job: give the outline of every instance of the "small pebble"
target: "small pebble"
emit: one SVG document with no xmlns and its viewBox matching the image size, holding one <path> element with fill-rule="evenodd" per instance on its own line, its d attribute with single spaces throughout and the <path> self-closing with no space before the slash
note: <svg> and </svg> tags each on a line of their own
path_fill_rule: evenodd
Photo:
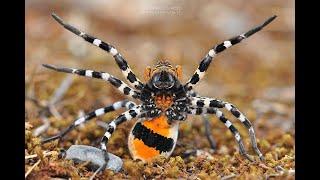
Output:
<svg viewBox="0 0 320 180">
<path fill-rule="evenodd" d="M 105 164 L 104 154 L 102 150 L 98 148 L 90 146 L 82 145 L 72 145 L 66 152 L 65 159 L 70 159 L 78 163 L 86 162 L 87 161 L 91 162 L 89 166 L 91 169 L 96 170 L 101 167 Z M 113 154 L 109 153 L 108 152 L 109 158 L 109 160 L 107 164 L 106 169 L 109 169 L 118 172 L 122 169 L 123 161 L 117 156 Z"/>
</svg>

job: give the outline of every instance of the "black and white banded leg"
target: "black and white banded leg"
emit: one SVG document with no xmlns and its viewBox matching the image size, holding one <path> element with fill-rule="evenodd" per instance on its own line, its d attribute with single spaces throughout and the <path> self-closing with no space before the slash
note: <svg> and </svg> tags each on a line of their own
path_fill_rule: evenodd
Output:
<svg viewBox="0 0 320 180">
<path fill-rule="evenodd" d="M 100 148 L 105 152 L 106 158 L 106 163 L 108 159 L 107 154 L 107 144 L 112 134 L 115 130 L 117 126 L 124 122 L 129 121 L 136 117 L 137 117 L 143 114 L 143 109 L 140 105 L 132 107 L 130 110 L 129 110 L 123 113 L 115 119 L 109 123 L 106 131 L 104 135 L 101 140 L 100 144 Z"/>
<path fill-rule="evenodd" d="M 112 105 L 97 109 L 77 119 L 67 128 L 63 130 L 63 131 L 56 135 L 43 140 L 42 139 L 42 143 L 46 143 L 52 141 L 56 139 L 60 139 L 62 138 L 68 133 L 79 125 L 89 121 L 90 120 L 98 116 L 100 116 L 109 112 L 111 112 L 119 109 L 122 108 L 130 109 L 134 107 L 136 103 L 126 100 L 122 101 L 115 102 L 113 105 L 112 103 Z"/>
<path fill-rule="evenodd" d="M 125 95 L 129 96 L 136 99 L 140 97 L 140 93 L 134 90 L 127 85 L 127 84 L 111 75 L 107 73 L 103 72 L 99 72 L 91 70 L 76 69 L 72 68 L 60 67 L 52 66 L 54 65 L 43 64 L 44 67 L 60 72 L 76 74 L 82 76 L 93 78 L 102 79 L 109 82 L 121 92 Z"/>
<path fill-rule="evenodd" d="M 228 48 L 236 44 L 249 37 L 260 30 L 267 25 L 277 17 L 273 16 L 268 19 L 262 24 L 258 26 L 253 28 L 245 33 L 242 34 L 225 41 L 222 43 L 217 45 L 209 51 L 207 55 L 203 58 L 199 65 L 197 70 L 195 71 L 193 75 L 185 85 L 186 89 L 190 90 L 196 84 L 203 78 L 213 58 L 218 54 Z"/>
<path fill-rule="evenodd" d="M 208 117 L 204 114 L 203 113 L 202 118 L 205 128 L 205 134 L 209 142 L 211 149 L 215 150 L 216 148 L 216 141 L 215 141 L 213 136 L 211 132 L 212 131 L 211 124 Z M 190 91 L 187 91 L 187 96 L 190 97 L 198 97 L 199 95 L 198 93 L 192 90 L 188 90 Z"/>
<path fill-rule="evenodd" d="M 252 146 L 254 150 L 261 160 L 264 160 L 264 158 L 262 154 L 258 148 L 256 140 L 255 133 L 253 127 L 251 123 L 233 104 L 219 100 L 211 98 L 201 97 L 192 97 L 191 100 L 191 104 L 193 105 L 191 106 L 203 108 L 201 107 L 208 108 L 224 108 L 231 112 L 233 116 L 235 116 L 248 130 Z"/>
<path fill-rule="evenodd" d="M 77 35 L 81 37 L 86 41 L 96 46 L 97 46 L 111 54 L 114 58 L 117 64 L 121 70 L 125 78 L 129 81 L 130 85 L 134 86 L 136 89 L 141 90 L 143 89 L 143 83 L 138 79 L 129 66 L 127 62 L 118 51 L 116 48 L 109 44 L 97 38 L 87 34 L 86 33 L 81 31 L 73 26 L 67 23 L 66 23 L 59 17 L 54 13 L 52 13 L 52 17 L 60 24 L 66 29 Z"/>
<path fill-rule="evenodd" d="M 187 90 L 187 96 L 190 97 L 188 96 L 192 97 L 196 97 L 199 96 L 198 93 L 193 90 L 189 90 L 188 92 Z"/>
<path fill-rule="evenodd" d="M 227 128 L 231 131 L 235 138 L 239 146 L 239 148 L 240 154 L 247 158 L 248 160 L 253 161 L 252 157 L 250 157 L 250 156 L 245 149 L 241 136 L 239 132 L 234 126 L 224 115 L 219 109 L 215 108 L 193 108 L 195 109 L 191 109 L 188 113 L 194 115 L 213 114 L 214 114 L 218 117 L 220 121 L 224 123 Z"/>
</svg>

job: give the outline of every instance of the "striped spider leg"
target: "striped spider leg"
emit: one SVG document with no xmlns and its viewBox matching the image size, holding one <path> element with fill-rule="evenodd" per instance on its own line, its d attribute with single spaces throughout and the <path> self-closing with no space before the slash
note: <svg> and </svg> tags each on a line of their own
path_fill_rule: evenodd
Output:
<svg viewBox="0 0 320 180">
<path fill-rule="evenodd" d="M 261 160 L 265 160 L 257 145 L 255 134 L 253 127 L 251 123 L 233 104 L 219 100 L 211 98 L 203 97 L 191 97 L 190 100 L 191 105 L 195 108 L 224 108 L 228 110 L 234 116 L 247 128 L 249 133 L 252 146 L 254 150 Z M 218 111 L 216 111 L 217 113 L 218 118 L 223 115 Z"/>
<path fill-rule="evenodd" d="M 248 160 L 253 161 L 253 160 L 249 155 L 246 150 L 239 132 L 231 122 L 232 121 L 229 121 L 219 109 L 215 108 L 205 108 L 197 107 L 199 108 L 194 108 L 190 109 L 188 113 L 193 115 L 197 115 L 212 114 L 216 115 L 220 121 L 224 123 L 227 128 L 231 131 L 235 138 L 239 146 L 239 150 L 241 155 L 245 156 Z"/>
<path fill-rule="evenodd" d="M 217 45 L 213 48 L 209 50 L 208 54 L 203 58 L 199 65 L 197 70 L 196 70 L 192 76 L 185 85 L 186 89 L 189 90 L 195 85 L 204 77 L 205 73 L 213 59 L 216 55 L 228 48 L 238 43 L 254 34 L 259 31 L 264 27 L 274 20 L 277 16 L 273 16 L 268 19 L 262 24 L 258 26 L 253 28 L 245 33 L 242 34 L 225 41 L 222 43 Z"/>
<path fill-rule="evenodd" d="M 139 90 L 142 90 L 144 86 L 142 82 L 138 79 L 129 66 L 127 62 L 124 58 L 118 51 L 115 47 L 95 37 L 90 35 L 83 32 L 71 25 L 65 22 L 58 16 L 54 13 L 52 13 L 52 17 L 60 24 L 66 29 L 75 34 L 81 37 L 86 41 L 94 45 L 99 47 L 113 56 L 117 64 L 121 70 L 124 77 L 128 80 L 129 84 Z"/>
<path fill-rule="evenodd" d="M 105 154 L 106 160 L 106 162 L 108 162 L 107 145 L 108 141 L 118 125 L 122 124 L 124 122 L 129 121 L 135 118 L 136 117 L 141 117 L 139 116 L 143 115 L 144 111 L 141 105 L 137 105 L 133 107 L 120 115 L 115 119 L 108 123 L 107 129 L 105 133 L 100 142 L 100 145 L 101 151 L 102 149 Z"/>
<path fill-rule="evenodd" d="M 99 72 L 91 70 L 76 69 L 72 68 L 60 67 L 52 66 L 54 65 L 43 64 L 44 67 L 60 72 L 76 74 L 82 76 L 84 76 L 92 78 L 102 79 L 109 82 L 114 86 L 121 92 L 125 95 L 137 99 L 140 97 L 140 92 L 138 92 L 129 87 L 127 84 L 111 75 L 105 72 Z"/>
<path fill-rule="evenodd" d="M 130 109 L 135 106 L 135 103 L 131 101 L 125 100 L 121 101 L 119 101 L 112 104 L 112 105 L 97 109 L 77 119 L 68 127 L 58 134 L 56 135 L 42 140 L 42 143 L 46 143 L 54 140 L 63 138 L 64 136 L 79 125 L 85 123 L 94 118 L 98 116 L 100 116 L 109 112 L 111 112 L 119 109 L 122 108 Z"/>
<path fill-rule="evenodd" d="M 202 119 L 205 127 L 205 134 L 209 142 L 211 149 L 215 150 L 216 148 L 216 141 L 215 141 L 213 136 L 211 132 L 212 131 L 212 127 L 209 119 L 207 115 L 205 114 L 200 114 L 202 115 Z M 199 97 L 199 94 L 193 90 L 189 90 L 188 92 L 187 90 L 187 96 L 190 97 Z"/>
</svg>

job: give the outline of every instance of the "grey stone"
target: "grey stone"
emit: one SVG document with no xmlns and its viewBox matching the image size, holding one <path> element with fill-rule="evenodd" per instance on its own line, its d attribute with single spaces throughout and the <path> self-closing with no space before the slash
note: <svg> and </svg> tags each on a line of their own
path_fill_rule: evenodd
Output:
<svg viewBox="0 0 320 180">
<path fill-rule="evenodd" d="M 87 166 L 92 170 L 96 170 L 101 167 L 106 163 L 105 160 L 103 151 L 100 149 L 95 147 L 83 145 L 72 145 L 66 152 L 65 159 L 70 159 L 77 163 L 80 163 L 88 161 L 91 163 Z M 109 153 L 108 152 L 109 158 L 109 160 L 107 164 L 106 169 L 109 169 L 118 172 L 122 169 L 123 161 L 117 156 L 113 154 Z"/>
</svg>

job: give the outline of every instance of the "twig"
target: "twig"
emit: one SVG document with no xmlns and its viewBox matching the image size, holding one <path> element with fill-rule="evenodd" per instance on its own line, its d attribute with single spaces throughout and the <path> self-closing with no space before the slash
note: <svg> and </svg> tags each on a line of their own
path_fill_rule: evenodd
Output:
<svg viewBox="0 0 320 180">
<path fill-rule="evenodd" d="M 221 178 L 221 180 L 226 180 L 230 179 L 237 176 L 235 175 L 237 174 L 230 174 L 232 175 L 228 175 Z"/>
<path fill-rule="evenodd" d="M 49 105 L 48 108 L 50 113 L 57 119 L 62 119 L 62 117 L 55 107 L 54 105 Z"/>
<path fill-rule="evenodd" d="M 40 113 L 42 118 L 41 119 L 43 123 L 42 125 L 38 127 L 33 131 L 33 135 L 36 136 L 38 136 L 49 128 L 50 124 L 50 123 L 46 116 L 48 112 L 53 115 L 56 119 L 62 119 L 62 117 L 55 107 L 54 105 L 60 100 L 69 88 L 71 85 L 73 80 L 71 75 L 68 75 L 62 82 L 58 88 L 56 89 L 54 93 L 51 97 L 49 101 L 43 102 L 40 101 L 32 96 L 26 96 L 26 99 L 30 100 L 35 103 L 38 107 L 43 108 Z"/>
<path fill-rule="evenodd" d="M 97 173 L 101 171 L 104 167 L 102 166 L 98 168 L 90 178 L 89 180 L 93 180 L 93 179 L 96 175 Z"/>
<path fill-rule="evenodd" d="M 48 151 L 50 152 L 44 151 L 43 153 L 44 157 L 54 154 L 55 153 L 59 153 L 56 151 Z M 39 156 L 36 154 L 31 155 L 25 156 L 25 160 L 37 157 Z"/>
<path fill-rule="evenodd" d="M 67 75 L 61 83 L 59 87 L 55 90 L 54 94 L 53 94 L 48 102 L 48 103 L 47 107 L 50 113 L 58 119 L 60 119 L 62 118 L 60 114 L 56 109 L 54 105 L 59 101 L 60 101 L 63 96 L 70 87 L 73 81 L 73 79 L 72 75 Z"/>
<path fill-rule="evenodd" d="M 25 179 L 31 172 L 41 161 L 40 158 L 26 173 L 25 176 Z"/>
<path fill-rule="evenodd" d="M 34 97 L 34 83 L 32 83 L 35 76 L 36 72 L 37 71 L 39 66 L 35 66 L 31 71 L 30 76 L 29 74 L 29 78 L 27 77 L 26 76 L 25 84 L 26 88 L 25 89 L 25 93 L 29 95 L 30 97 Z M 31 88 L 31 91 L 28 91 L 29 87 Z"/>
<path fill-rule="evenodd" d="M 269 167 L 262 163 L 259 163 L 259 167 L 266 169 L 266 170 L 271 169 L 273 168 Z"/>
<path fill-rule="evenodd" d="M 30 100 L 31 101 L 37 106 L 41 108 L 45 108 L 46 104 L 45 106 L 45 103 L 41 102 L 43 101 L 40 101 L 37 99 L 31 96 L 26 95 L 25 99 L 26 97 L 26 100 Z"/>
<path fill-rule="evenodd" d="M 63 96 L 69 88 L 71 85 L 73 81 L 73 76 L 71 75 L 67 75 L 62 82 L 58 88 L 59 89 L 56 89 L 53 95 L 49 101 L 49 106 L 56 104 Z"/>
<path fill-rule="evenodd" d="M 266 179 L 270 179 L 268 178 L 273 177 L 281 176 L 285 174 L 285 172 L 279 172 L 281 173 L 273 174 L 266 175 Z M 289 170 L 288 171 L 288 175 L 294 175 L 295 174 L 295 170 L 291 169 Z"/>
<path fill-rule="evenodd" d="M 295 174 L 295 170 L 293 169 L 291 169 L 287 170 L 282 167 L 279 165 L 275 167 L 276 171 L 280 172 L 276 174 L 268 174 L 266 175 L 266 179 L 269 179 L 271 177 L 281 176 L 285 174 L 286 173 L 289 175 L 293 175 Z"/>
<path fill-rule="evenodd" d="M 26 99 L 31 101 L 35 103 L 38 106 L 42 108 L 47 108 L 47 110 L 51 111 L 50 108 L 52 108 L 63 96 L 69 88 L 71 85 L 73 80 L 71 75 L 68 75 L 62 82 L 59 87 L 55 90 L 54 94 L 51 96 L 50 100 L 46 101 L 47 102 L 42 102 L 40 101 L 32 95 L 33 96 L 30 96 L 26 95 Z"/>
<path fill-rule="evenodd" d="M 47 117 L 43 116 L 40 117 L 43 123 L 44 124 L 36 128 L 33 132 L 33 136 L 37 137 L 38 136 L 44 132 L 49 128 L 50 124 L 50 122 Z"/>
<path fill-rule="evenodd" d="M 279 165 L 275 167 L 276 170 L 280 172 L 284 172 L 286 170 L 281 166 Z"/>
</svg>

